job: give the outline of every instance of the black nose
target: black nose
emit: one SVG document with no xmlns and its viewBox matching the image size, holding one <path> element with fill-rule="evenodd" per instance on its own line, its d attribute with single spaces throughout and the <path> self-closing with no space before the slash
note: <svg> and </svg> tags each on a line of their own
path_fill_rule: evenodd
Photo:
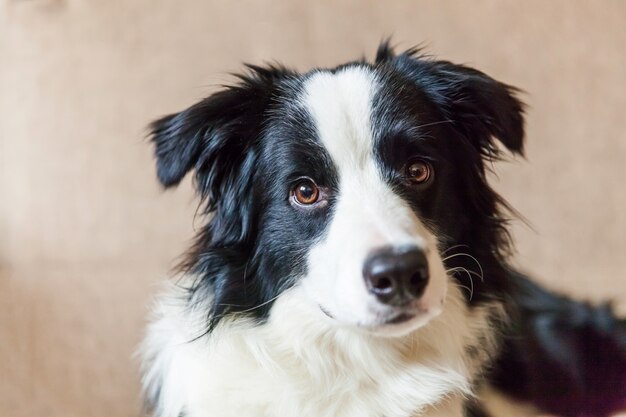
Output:
<svg viewBox="0 0 626 417">
<path fill-rule="evenodd" d="M 420 248 L 412 247 L 385 247 L 374 252 L 366 259 L 363 271 L 364 278 L 369 291 L 377 297 L 382 303 L 398 306 L 403 305 L 414 299 L 418 298 L 423 294 L 428 282 L 428 263 L 424 253 Z"/>
</svg>

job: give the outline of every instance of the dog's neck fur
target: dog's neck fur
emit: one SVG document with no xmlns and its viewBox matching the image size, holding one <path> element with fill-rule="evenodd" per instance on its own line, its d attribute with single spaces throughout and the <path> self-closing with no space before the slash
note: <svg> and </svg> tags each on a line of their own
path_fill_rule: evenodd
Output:
<svg viewBox="0 0 626 417">
<path fill-rule="evenodd" d="M 169 302 L 162 299 L 157 312 L 159 316 L 150 328 L 145 344 L 145 389 L 156 405 L 158 417 L 177 417 L 182 413 L 187 417 L 240 416 L 381 417 L 435 416 L 443 412 L 450 417 L 461 416 L 462 399 L 471 394 L 475 377 L 495 348 L 494 336 L 489 326 L 500 310 L 497 304 L 472 309 L 468 308 L 458 287 L 451 285 L 443 313 L 424 327 L 407 336 L 399 338 L 380 338 L 357 330 L 338 327 L 315 306 L 308 304 L 296 286 L 276 300 L 269 318 L 262 326 L 243 317 L 233 317 L 223 322 L 208 335 L 198 338 L 203 319 L 171 288 Z"/>
</svg>

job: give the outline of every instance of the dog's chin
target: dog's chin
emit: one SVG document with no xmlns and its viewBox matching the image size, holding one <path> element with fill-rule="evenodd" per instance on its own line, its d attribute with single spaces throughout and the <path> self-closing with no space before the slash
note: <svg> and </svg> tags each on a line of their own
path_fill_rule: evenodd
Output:
<svg viewBox="0 0 626 417">
<path fill-rule="evenodd" d="M 408 310 L 396 312 L 392 312 L 382 317 L 379 315 L 359 321 L 349 320 L 343 320 L 334 316 L 321 306 L 320 307 L 323 313 L 337 325 L 341 327 L 346 327 L 375 336 L 393 338 L 402 337 L 414 332 L 425 326 L 434 318 L 441 314 L 442 308 L 440 307 L 431 309 L 427 311 L 413 310 Z"/>
</svg>

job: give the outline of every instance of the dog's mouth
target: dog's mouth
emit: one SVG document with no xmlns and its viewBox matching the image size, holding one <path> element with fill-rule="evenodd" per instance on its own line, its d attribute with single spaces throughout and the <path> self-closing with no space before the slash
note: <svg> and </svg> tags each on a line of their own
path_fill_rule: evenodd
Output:
<svg viewBox="0 0 626 417">
<path fill-rule="evenodd" d="M 367 324 L 361 323 L 358 327 L 366 327 L 373 328 L 385 326 L 390 325 L 395 325 L 404 323 L 409 321 L 415 318 L 419 314 L 416 312 L 399 311 L 388 314 L 381 317 L 373 323 Z M 319 305 L 320 310 L 329 318 L 335 320 L 336 318 L 326 309 L 323 306 Z"/>
<path fill-rule="evenodd" d="M 330 313 L 330 312 L 320 305 L 319 306 L 320 310 L 328 317 L 332 319 L 334 319 L 334 318 Z"/>
<path fill-rule="evenodd" d="M 393 324 L 400 324 L 408 321 L 414 318 L 416 314 L 411 314 L 403 312 L 397 314 L 395 314 L 385 319 L 381 322 L 382 325 Z"/>
</svg>

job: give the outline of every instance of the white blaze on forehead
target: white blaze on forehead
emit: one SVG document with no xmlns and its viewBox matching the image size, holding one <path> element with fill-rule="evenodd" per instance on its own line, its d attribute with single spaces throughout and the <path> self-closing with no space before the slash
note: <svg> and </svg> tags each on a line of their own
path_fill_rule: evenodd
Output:
<svg viewBox="0 0 626 417">
<path fill-rule="evenodd" d="M 326 72 L 315 73 L 305 82 L 304 91 L 304 98 L 306 107 L 313 119 L 320 139 L 334 161 L 338 166 L 340 170 L 345 169 L 345 164 L 354 164 L 361 165 L 371 158 L 373 138 L 371 126 L 372 100 L 377 88 L 377 83 L 373 73 L 364 67 L 350 67 L 334 73 Z"/>
<path fill-rule="evenodd" d="M 319 72 L 312 75 L 304 84 L 304 104 L 312 118 L 319 139 L 335 164 L 339 178 L 339 188 L 334 209 L 333 219 L 326 241 L 343 240 L 348 233 L 354 237 L 360 236 L 362 245 L 375 244 L 374 239 L 380 245 L 398 245 L 409 241 L 419 244 L 415 227 L 417 222 L 407 204 L 392 190 L 383 177 L 374 154 L 374 137 L 371 119 L 373 99 L 380 85 L 373 72 L 365 67 L 354 66 L 335 72 Z M 368 247 L 363 250 L 372 250 L 376 247 Z"/>
<path fill-rule="evenodd" d="M 374 73 L 366 67 L 352 66 L 336 72 L 320 72 L 312 74 L 305 83 L 302 99 L 315 127 L 318 138 L 330 156 L 338 172 L 339 184 L 334 201 L 332 218 L 322 238 L 311 247 L 308 256 L 308 272 L 301 284 L 311 298 L 335 318 L 343 322 L 367 324 L 376 319 L 382 307 L 367 290 L 362 273 L 365 260 L 375 250 L 385 246 L 415 245 L 426 251 L 432 278 L 420 302 L 423 310 L 430 312 L 423 317 L 431 317 L 437 310 L 445 293 L 445 272 L 436 250 L 435 238 L 426 228 L 406 201 L 394 192 L 383 176 L 374 151 L 374 137 L 372 121 L 373 100 L 380 85 Z"/>
</svg>

